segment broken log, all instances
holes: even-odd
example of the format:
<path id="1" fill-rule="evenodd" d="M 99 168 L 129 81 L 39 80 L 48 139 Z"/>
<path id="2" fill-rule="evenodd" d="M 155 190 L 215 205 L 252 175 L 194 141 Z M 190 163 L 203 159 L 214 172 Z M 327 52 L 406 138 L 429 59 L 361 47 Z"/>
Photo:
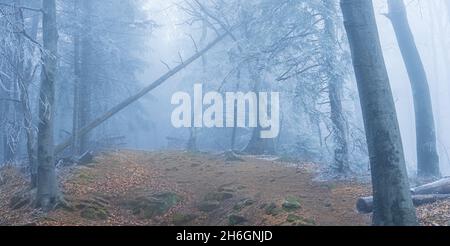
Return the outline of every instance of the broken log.
<path id="1" fill-rule="evenodd" d="M 432 203 L 443 200 L 450 199 L 450 194 L 426 194 L 424 195 L 413 195 L 412 198 L 414 206 L 419 206 Z M 358 212 L 363 213 L 369 213 L 373 212 L 373 198 L 372 196 L 370 197 L 365 197 L 358 199 L 356 207 L 357 207 Z"/>
<path id="2" fill-rule="evenodd" d="M 435 182 L 416 187 L 412 189 L 411 190 L 412 194 L 416 195 L 431 194 L 450 194 L 450 177 L 446 177 Z"/>
<path id="3" fill-rule="evenodd" d="M 188 59 L 184 61 L 179 65 L 162 76 L 151 84 L 144 88 L 136 94 L 126 99 L 99 117 L 97 118 L 77 132 L 80 137 L 85 135 L 110 118 L 147 94 L 151 91 L 158 87 L 166 81 L 198 59 L 215 46 L 227 36 L 230 34 L 226 33 L 217 38 L 209 44 L 203 49 L 196 52 L 193 56 Z M 59 154 L 66 148 L 70 146 L 73 142 L 73 136 L 68 139 L 55 147 L 55 155 Z"/>

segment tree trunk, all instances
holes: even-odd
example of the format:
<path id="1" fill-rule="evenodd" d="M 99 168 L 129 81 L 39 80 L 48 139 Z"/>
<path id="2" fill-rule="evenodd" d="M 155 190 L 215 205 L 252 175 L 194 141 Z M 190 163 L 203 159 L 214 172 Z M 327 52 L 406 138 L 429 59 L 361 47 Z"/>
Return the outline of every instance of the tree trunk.
<path id="1" fill-rule="evenodd" d="M 79 25 L 80 18 L 79 17 L 79 0 L 75 0 L 74 2 L 75 22 L 77 23 L 73 37 L 74 41 L 74 90 L 73 107 L 72 130 L 72 137 L 73 141 L 72 146 L 72 153 L 75 157 L 81 154 L 80 137 L 78 133 L 80 129 L 80 116 L 82 109 L 80 103 L 80 97 L 81 93 L 80 88 L 80 79 L 81 75 L 80 62 L 80 54 L 81 46 L 80 33 L 81 31 Z"/>
<path id="2" fill-rule="evenodd" d="M 327 66 L 328 91 L 328 95 L 330 103 L 330 116 L 332 123 L 332 131 L 334 142 L 334 166 L 339 173 L 343 173 L 349 170 L 348 149 L 348 136 L 345 116 L 343 114 L 342 99 L 341 101 L 342 93 L 342 88 L 344 81 L 342 75 L 339 74 L 337 64 L 338 64 L 337 57 L 337 51 L 339 48 L 337 45 L 338 40 L 336 34 L 336 25 L 335 21 L 336 5 L 336 0 L 325 0 L 324 3 L 326 8 L 331 14 L 324 14 L 325 22 L 325 41 L 324 39 L 325 62 Z"/>
<path id="3" fill-rule="evenodd" d="M 450 176 L 446 178 L 442 179 L 432 183 L 427 184 L 411 189 L 412 193 L 417 195 L 424 194 L 450 194 Z"/>
<path id="4" fill-rule="evenodd" d="M 450 194 L 427 194 L 425 195 L 413 195 L 412 198 L 414 206 L 419 206 L 436 202 L 438 201 L 450 199 Z M 359 199 L 358 199 L 356 207 L 357 207 L 358 212 L 363 213 L 371 213 L 373 210 L 373 197 L 364 197 Z"/>
<path id="5" fill-rule="evenodd" d="M 413 35 L 409 26 L 407 14 L 403 0 L 388 0 L 389 10 L 389 18 L 393 25 L 398 42 L 408 73 L 412 89 L 413 98 L 414 102 L 415 114 L 417 149 L 417 158 L 418 176 L 427 178 L 440 176 L 439 163 L 439 159 L 436 144 L 436 140 L 435 125 L 430 91 L 426 74 L 421 58 L 415 43 Z"/>
<path id="6" fill-rule="evenodd" d="M 57 57 L 58 35 L 56 17 L 56 5 L 55 0 L 43 0 L 43 46 L 46 52 L 43 55 L 43 59 L 41 78 L 39 109 L 38 144 L 38 181 L 36 205 L 46 210 L 52 209 L 58 200 L 58 192 L 56 178 L 54 152 L 54 138 L 53 133 L 55 101 L 55 86 L 57 71 Z"/>
<path id="7" fill-rule="evenodd" d="M 393 98 L 385 65 L 378 33 L 372 1 L 368 0 L 341 0 L 341 6 L 348 38 L 350 45 L 352 57 L 360 98 L 364 120 L 370 160 L 374 199 L 374 205 L 373 224 L 379 226 L 417 225 L 417 220 L 409 189 L 409 185 L 400 132 Z"/>
<path id="8" fill-rule="evenodd" d="M 82 25 L 83 29 L 81 30 L 83 33 L 81 40 L 80 55 L 80 68 L 79 84 L 77 89 L 79 95 L 77 95 L 79 100 L 77 111 L 78 115 L 78 127 L 77 131 L 73 133 L 76 138 L 77 136 L 78 151 L 77 155 L 88 151 L 89 147 L 89 133 L 81 135 L 77 134 L 81 128 L 85 127 L 90 123 L 92 115 L 91 114 L 92 109 L 91 105 L 92 89 L 94 81 L 93 80 L 92 67 L 94 63 L 93 53 L 95 52 L 92 42 L 92 25 L 91 21 L 92 11 L 92 0 L 81 0 Z"/>

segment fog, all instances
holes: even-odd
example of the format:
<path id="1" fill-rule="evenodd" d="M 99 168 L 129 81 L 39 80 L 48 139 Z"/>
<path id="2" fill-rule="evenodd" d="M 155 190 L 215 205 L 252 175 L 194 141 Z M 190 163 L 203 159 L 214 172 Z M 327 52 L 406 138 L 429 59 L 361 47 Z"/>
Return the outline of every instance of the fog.
<path id="1" fill-rule="evenodd" d="M 429 84 L 432 96 L 441 165 L 441 170 L 445 176 L 450 174 L 450 161 L 449 157 L 450 145 L 450 132 L 447 126 L 450 124 L 450 99 L 450 75 L 448 67 L 450 54 L 450 22 L 448 21 L 450 17 L 447 13 L 448 1 L 444 0 L 437 0 L 435 1 L 406 1 L 410 24 L 412 30 L 428 76 Z M 415 146 L 416 139 L 415 134 L 414 111 L 410 84 L 407 74 L 391 23 L 383 14 L 387 13 L 387 7 L 384 1 L 374 1 L 376 11 L 378 19 L 378 26 L 386 63 L 390 78 L 402 133 L 405 155 L 408 167 L 411 172 L 415 172 L 416 155 Z"/>
<path id="2" fill-rule="evenodd" d="M 450 130 L 446 126 L 450 124 L 450 73 L 448 68 L 450 53 L 449 16 L 446 10 L 447 6 L 445 0 L 427 1 L 419 1 L 415 0 L 406 2 L 411 27 L 426 70 L 432 95 L 441 165 L 441 169 L 444 175 L 450 175 Z M 168 70 L 161 60 L 172 65 L 180 59 L 178 52 L 187 56 L 195 51 L 189 35 L 201 32 L 200 27 L 185 27 L 186 14 L 176 6 L 177 1 L 161 1 L 150 1 L 145 8 L 150 16 L 159 26 L 154 32 L 149 42 L 150 54 L 148 58 L 149 65 L 147 70 L 140 77 L 143 86 Z M 386 1 L 374 1 L 375 9 L 381 41 L 394 95 L 401 130 L 408 169 L 411 174 L 416 172 L 415 129 L 413 101 L 408 77 L 391 23 L 384 14 L 388 11 Z M 170 99 L 173 93 L 184 87 L 187 91 L 196 82 L 208 83 L 210 81 L 202 81 L 202 76 L 195 68 L 184 71 L 156 90 L 143 101 L 150 117 L 156 124 L 155 131 L 151 142 L 143 142 L 138 146 L 142 148 L 165 148 L 167 143 L 166 136 L 182 136 L 186 139 L 189 135 L 188 130 L 173 129 L 170 122 L 170 112 L 174 108 L 170 103 Z M 213 64 L 213 66 L 221 66 L 221 64 Z"/>

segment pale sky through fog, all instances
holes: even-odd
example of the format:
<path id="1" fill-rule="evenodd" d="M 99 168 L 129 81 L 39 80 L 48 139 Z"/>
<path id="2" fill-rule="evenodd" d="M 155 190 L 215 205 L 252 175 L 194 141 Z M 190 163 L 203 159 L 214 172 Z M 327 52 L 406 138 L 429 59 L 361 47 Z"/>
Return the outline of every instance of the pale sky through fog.
<path id="1" fill-rule="evenodd" d="M 450 160 L 447 152 L 450 152 L 450 129 L 446 126 L 450 125 L 450 75 L 448 68 L 450 53 L 449 46 L 450 48 L 450 22 L 445 10 L 445 0 L 420 1 L 418 0 L 406 0 L 407 9 L 411 28 L 414 34 L 416 43 L 422 58 L 427 73 L 431 91 L 436 121 L 436 125 L 441 166 L 444 175 L 450 175 Z M 416 159 L 415 146 L 414 111 L 410 85 L 406 71 L 391 23 L 383 14 L 387 12 L 386 0 L 374 0 L 375 10 L 378 21 L 378 26 L 386 63 L 390 78 L 395 100 L 403 138 L 406 160 L 410 170 L 414 170 Z"/>
<path id="2" fill-rule="evenodd" d="M 450 97 L 450 72 L 447 67 L 450 62 L 450 50 L 445 47 L 450 47 L 450 19 L 447 14 L 444 0 L 405 0 L 408 10 L 410 25 L 414 34 L 429 80 L 436 120 L 436 125 L 442 170 L 444 175 L 450 175 L 450 130 L 446 126 L 450 125 Z M 402 134 L 406 159 L 410 172 L 415 172 L 416 153 L 415 147 L 414 112 L 410 86 L 406 71 L 395 37 L 391 23 L 383 14 L 387 12 L 386 0 L 374 0 L 375 11 L 387 68 L 389 73 Z M 151 44 L 152 53 L 149 59 L 151 66 L 143 79 L 144 84 L 168 70 L 160 60 L 172 64 L 177 61 L 179 51 L 187 57 L 193 52 L 193 45 L 186 33 L 193 32 L 185 25 L 181 25 L 184 13 L 172 4 L 180 1 L 164 0 L 150 0 L 145 7 L 148 11 L 150 17 L 162 26 L 154 32 Z M 169 99 L 168 96 L 173 92 L 183 75 L 181 74 L 154 92 L 165 105 Z M 162 126 L 161 136 L 170 135 L 170 131 Z M 163 106 L 157 110 L 171 110 Z M 158 113 L 153 107 L 151 114 Z M 162 124 L 169 124 L 164 119 Z M 188 68 L 184 73 L 190 72 Z"/>

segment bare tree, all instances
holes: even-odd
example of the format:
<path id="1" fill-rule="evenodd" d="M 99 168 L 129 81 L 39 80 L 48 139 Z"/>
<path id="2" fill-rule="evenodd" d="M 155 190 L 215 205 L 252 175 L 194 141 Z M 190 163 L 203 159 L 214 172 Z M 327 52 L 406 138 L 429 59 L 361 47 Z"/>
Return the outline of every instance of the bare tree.
<path id="1" fill-rule="evenodd" d="M 37 194 L 36 205 L 47 210 L 52 209 L 58 201 L 58 191 L 56 177 L 54 149 L 54 137 L 53 133 L 55 101 L 55 87 L 57 71 L 57 66 L 58 34 L 56 16 L 56 4 L 55 0 L 43 0 L 43 46 L 44 50 L 41 77 L 41 82 L 39 102 L 39 115 L 38 138 L 38 151 L 37 158 L 38 162 L 37 189 Z"/>
<path id="2" fill-rule="evenodd" d="M 336 0 L 324 0 L 325 9 L 329 11 L 324 15 L 325 28 L 325 36 L 323 48 L 325 53 L 325 66 L 328 84 L 328 96 L 330 103 L 330 116 L 332 123 L 332 132 L 334 140 L 335 149 L 334 150 L 334 165 L 338 172 L 342 173 L 348 171 L 349 167 L 348 148 L 348 137 L 346 120 L 343 113 L 342 98 L 342 90 L 344 79 L 340 73 L 338 67 L 338 61 L 337 59 L 339 47 L 337 43 L 338 39 L 336 33 L 337 26 L 335 22 L 336 18 Z"/>
<path id="3" fill-rule="evenodd" d="M 440 176 L 439 159 L 436 143 L 436 135 L 434 117 L 431 96 L 426 73 L 418 50 L 415 43 L 413 35 L 408 22 L 407 12 L 403 0 L 388 0 L 389 12 L 388 16 L 392 23 L 409 77 L 411 85 L 415 111 L 417 160 L 418 174 L 419 177 L 432 177 L 436 178 Z"/>
<path id="4" fill-rule="evenodd" d="M 410 193 L 401 137 L 393 98 L 385 65 L 378 33 L 372 1 L 368 0 L 341 0 L 341 6 L 343 13 L 346 30 L 351 49 L 353 63 L 359 91 L 365 126 L 370 159 L 374 200 L 373 225 L 417 225 L 415 210 Z"/>

